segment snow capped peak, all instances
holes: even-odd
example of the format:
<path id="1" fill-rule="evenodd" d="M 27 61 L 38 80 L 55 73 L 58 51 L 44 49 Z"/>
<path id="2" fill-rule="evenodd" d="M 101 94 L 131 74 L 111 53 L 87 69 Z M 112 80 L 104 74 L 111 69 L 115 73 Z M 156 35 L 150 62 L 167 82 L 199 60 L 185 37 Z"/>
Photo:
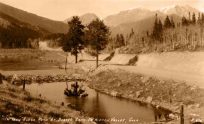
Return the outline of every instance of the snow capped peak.
<path id="1" fill-rule="evenodd" d="M 195 13 L 197 14 L 199 11 L 200 13 L 200 11 L 188 5 L 171 5 L 173 6 L 169 6 L 161 9 L 159 11 L 164 13 L 165 14 L 176 14 L 182 16 L 188 16 L 190 11 L 190 13 Z"/>
<path id="2" fill-rule="evenodd" d="M 142 7 L 138 7 L 134 8 L 130 8 L 126 10 L 120 12 L 120 14 L 126 13 L 130 13 L 141 12 L 150 12 L 150 10 L 146 8 Z"/>
<path id="3" fill-rule="evenodd" d="M 146 10 L 148 9 L 142 6 L 138 6 L 136 7 L 130 8 L 123 11 L 130 11 L 138 9 L 139 10 Z"/>
<path id="4" fill-rule="evenodd" d="M 170 9 L 174 8 L 178 5 L 173 5 L 171 6 L 164 7 L 160 9 L 158 10 L 165 13 Z"/>
<path id="5" fill-rule="evenodd" d="M 203 8 L 199 10 L 202 12 L 204 12 L 204 8 Z"/>

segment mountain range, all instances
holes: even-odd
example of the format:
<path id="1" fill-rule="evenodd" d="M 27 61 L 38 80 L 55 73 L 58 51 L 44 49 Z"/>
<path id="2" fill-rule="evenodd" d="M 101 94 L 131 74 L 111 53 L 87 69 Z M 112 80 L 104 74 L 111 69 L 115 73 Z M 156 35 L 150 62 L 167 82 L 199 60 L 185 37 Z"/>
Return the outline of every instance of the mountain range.
<path id="1" fill-rule="evenodd" d="M 164 8 L 156 10 L 150 10 L 143 8 L 137 8 L 129 10 L 122 11 L 117 14 L 111 15 L 105 18 L 104 17 L 104 21 L 111 29 L 112 35 L 115 35 L 119 33 L 125 34 L 130 33 L 133 28 L 134 32 L 138 32 L 151 31 L 151 30 L 153 27 L 155 19 L 155 17 L 156 13 L 161 20 L 163 22 L 167 15 L 174 20 L 175 23 L 181 22 L 181 19 L 184 15 L 184 17 L 189 18 L 189 12 L 192 14 L 190 15 L 191 17 L 194 12 L 196 15 L 197 16 L 201 11 L 192 7 L 188 5 L 173 5 L 175 6 L 171 6 Z"/>
<path id="2" fill-rule="evenodd" d="M 110 26 L 116 26 L 125 23 L 134 22 L 142 20 L 148 18 L 152 16 L 155 16 L 156 12 L 159 15 L 177 15 L 181 17 L 183 16 L 188 17 L 189 15 L 189 11 L 192 15 L 192 13 L 198 14 L 200 11 L 188 5 L 173 5 L 175 6 L 171 6 L 163 8 L 156 10 L 151 10 L 143 8 L 137 8 L 129 10 L 122 11 L 117 14 L 111 15 L 105 18 L 104 19 L 105 23 Z"/>
<path id="3" fill-rule="evenodd" d="M 188 5 L 175 5 L 173 6 L 172 6 L 156 10 L 151 10 L 144 8 L 138 8 L 122 11 L 116 14 L 110 15 L 106 17 L 103 19 L 105 24 L 109 26 L 112 33 L 112 35 L 116 35 L 117 33 L 121 33 L 125 34 L 129 33 L 133 28 L 135 32 L 149 31 L 152 29 L 154 22 L 156 13 L 163 22 L 167 15 L 174 19 L 175 22 L 179 22 L 183 16 L 187 17 L 188 19 L 189 15 L 189 11 L 192 15 L 194 12 L 197 16 L 200 11 L 199 10 Z M 68 29 L 67 21 L 70 21 L 72 17 L 67 18 L 63 21 L 56 21 L 43 17 L 24 11 L 7 5 L 2 3 L 0 3 L 0 12 L 1 13 L 8 16 L 18 20 L 18 21 L 26 23 L 31 25 L 35 27 L 36 28 L 41 29 L 49 33 L 65 33 L 69 30 Z M 92 13 L 88 13 L 81 16 L 80 15 L 80 19 L 84 25 L 88 24 L 93 20 L 99 17 Z M 9 24 L 9 20 L 6 19 L 0 14 L 0 24 L 4 25 L 5 26 Z"/>
<path id="4" fill-rule="evenodd" d="M 182 6 L 176 5 L 172 5 L 174 6 L 170 6 L 165 8 L 160 9 L 161 12 L 168 15 L 172 14 L 176 14 L 176 15 L 188 17 L 189 15 L 189 11 L 192 15 L 192 13 L 198 14 L 200 11 L 199 10 L 192 7 L 188 5 Z"/>

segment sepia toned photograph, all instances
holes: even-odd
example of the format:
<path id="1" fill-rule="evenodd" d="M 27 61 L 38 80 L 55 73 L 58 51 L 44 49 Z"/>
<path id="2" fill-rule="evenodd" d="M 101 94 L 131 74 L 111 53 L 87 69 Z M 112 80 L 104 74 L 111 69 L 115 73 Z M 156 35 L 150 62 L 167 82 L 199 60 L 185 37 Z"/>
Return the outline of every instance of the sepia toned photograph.
<path id="1" fill-rule="evenodd" d="M 0 0 L 0 124 L 204 124 L 204 0 Z"/>

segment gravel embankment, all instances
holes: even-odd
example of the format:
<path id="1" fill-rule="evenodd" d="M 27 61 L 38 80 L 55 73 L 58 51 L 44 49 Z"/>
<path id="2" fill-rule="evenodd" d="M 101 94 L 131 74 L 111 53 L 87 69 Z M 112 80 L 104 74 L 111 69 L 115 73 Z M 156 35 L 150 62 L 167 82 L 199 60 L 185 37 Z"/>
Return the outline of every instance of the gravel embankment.
<path id="1" fill-rule="evenodd" d="M 187 85 L 186 83 L 178 82 L 171 80 L 160 80 L 156 78 L 152 77 L 145 76 L 138 74 L 126 72 L 118 69 L 119 70 L 111 70 L 101 71 L 93 75 L 90 86 L 91 87 L 97 90 L 113 96 L 126 98 L 132 100 L 139 101 L 152 104 L 153 105 L 158 105 L 162 107 L 170 110 L 176 113 L 179 113 L 181 104 L 184 104 L 185 112 L 185 118 L 186 122 L 188 122 L 193 118 L 199 118 L 204 119 L 204 112 L 200 111 L 204 109 L 204 90 L 198 87 Z M 176 120 L 176 115 L 175 118 Z"/>

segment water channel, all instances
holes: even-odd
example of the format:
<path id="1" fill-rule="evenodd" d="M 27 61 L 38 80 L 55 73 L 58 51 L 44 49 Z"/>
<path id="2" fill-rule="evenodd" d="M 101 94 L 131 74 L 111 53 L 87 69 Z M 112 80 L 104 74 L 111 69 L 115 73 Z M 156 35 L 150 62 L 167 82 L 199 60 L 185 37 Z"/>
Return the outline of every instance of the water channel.
<path id="1" fill-rule="evenodd" d="M 113 120 L 108 123 L 117 123 L 114 121 L 118 121 L 122 119 L 125 119 L 125 123 L 130 124 L 137 123 L 149 123 L 154 121 L 154 109 L 149 105 L 143 104 L 138 102 L 134 102 L 129 100 L 116 98 L 96 91 L 87 87 L 85 87 L 86 90 L 89 95 L 88 97 L 82 98 L 68 97 L 64 95 L 64 90 L 66 87 L 66 83 L 62 83 L 55 82 L 57 83 L 42 83 L 44 84 L 33 83 L 29 85 L 26 85 L 26 90 L 28 90 L 32 95 L 39 96 L 39 93 L 40 94 L 47 99 L 58 104 L 65 103 L 65 105 L 70 104 L 71 107 L 82 112 L 91 117 L 101 119 L 111 119 Z M 101 122 L 99 123 L 103 123 L 105 122 Z"/>

